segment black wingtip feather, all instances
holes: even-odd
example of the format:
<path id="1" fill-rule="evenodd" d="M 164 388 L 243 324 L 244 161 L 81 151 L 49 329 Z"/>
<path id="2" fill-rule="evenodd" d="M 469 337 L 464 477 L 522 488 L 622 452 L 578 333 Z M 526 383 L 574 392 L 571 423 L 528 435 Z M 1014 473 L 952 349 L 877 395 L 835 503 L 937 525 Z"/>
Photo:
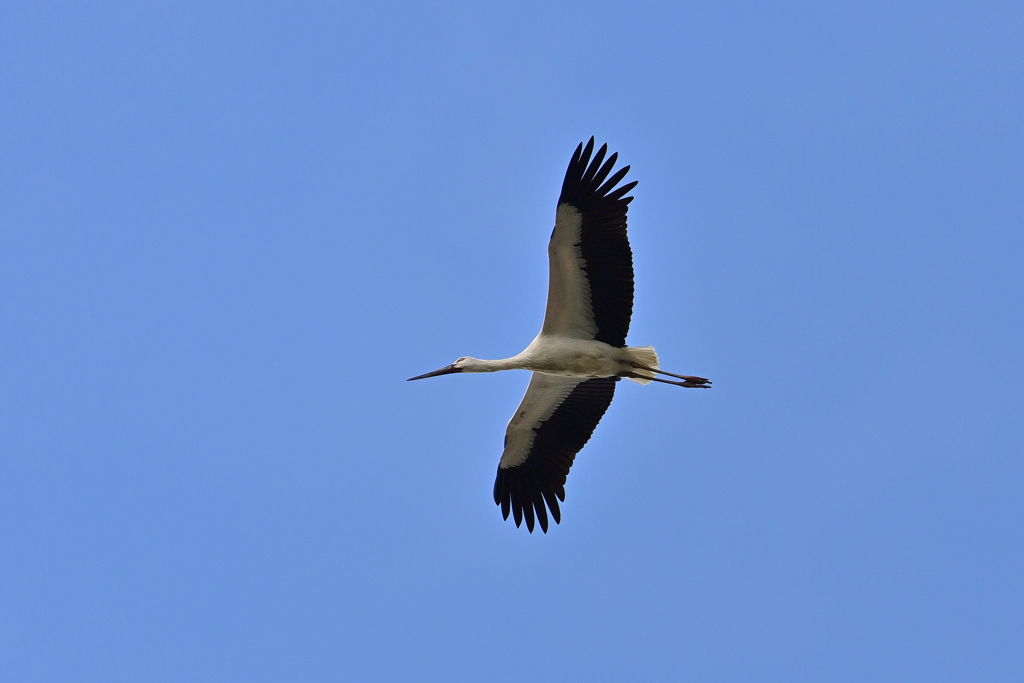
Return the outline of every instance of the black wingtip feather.
<path id="1" fill-rule="evenodd" d="M 512 488 L 511 497 L 511 505 L 513 515 L 517 528 L 521 525 L 523 513 L 522 508 L 522 500 L 521 493 L 519 490 L 518 482 L 517 480 Z"/>
<path id="2" fill-rule="evenodd" d="M 570 163 L 571 166 L 578 164 L 582 154 L 584 143 L 580 142 L 577 147 Z"/>
<path id="3" fill-rule="evenodd" d="M 607 195 L 607 199 L 614 201 L 618 201 L 624 195 L 633 189 L 638 183 L 638 181 L 633 181 L 620 187 Z"/>
<path id="4" fill-rule="evenodd" d="M 583 146 L 582 141 L 577 147 L 570 162 L 569 168 L 572 169 L 578 165 L 582 154 Z M 561 195 L 565 195 L 571 189 L 570 186 L 573 174 L 567 173 L 563 181 L 563 183 Z"/>
<path id="5" fill-rule="evenodd" d="M 557 525 L 560 523 L 560 511 L 557 498 L 550 492 L 544 490 L 543 495 L 546 502 L 551 511 L 551 515 Z"/>
<path id="6" fill-rule="evenodd" d="M 581 155 L 576 168 L 578 173 L 584 171 L 588 164 L 592 153 L 595 141 L 595 138 L 592 136 L 586 145 Z"/>
<path id="7" fill-rule="evenodd" d="M 623 179 L 631 167 L 627 165 L 618 170 L 611 178 L 595 191 L 596 194 L 600 196 L 607 195 L 609 191 Z"/>
<path id="8" fill-rule="evenodd" d="M 542 496 L 539 492 L 536 495 L 536 499 L 534 503 L 537 519 L 542 531 L 546 534 L 548 530 L 548 518 Z"/>
<path id="9" fill-rule="evenodd" d="M 581 180 L 581 186 L 584 188 L 589 188 L 607 152 L 607 144 L 602 145 L 584 173 Z"/>
<path id="10" fill-rule="evenodd" d="M 601 184 L 614 166 L 618 155 L 617 153 L 613 153 L 604 164 L 589 183 L 590 187 L 594 188 L 595 193 L 597 193 L 597 189 Z"/>

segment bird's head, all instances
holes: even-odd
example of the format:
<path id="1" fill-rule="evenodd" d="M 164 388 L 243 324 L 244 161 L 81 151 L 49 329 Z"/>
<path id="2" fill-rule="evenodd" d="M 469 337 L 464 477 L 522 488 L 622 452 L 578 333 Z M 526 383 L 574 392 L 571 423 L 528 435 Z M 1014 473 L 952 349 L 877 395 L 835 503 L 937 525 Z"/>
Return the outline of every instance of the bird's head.
<path id="1" fill-rule="evenodd" d="M 461 357 L 453 363 L 438 370 L 411 378 L 406 381 L 410 381 L 448 374 L 466 372 L 473 372 L 477 371 L 476 366 L 479 360 L 471 357 Z"/>

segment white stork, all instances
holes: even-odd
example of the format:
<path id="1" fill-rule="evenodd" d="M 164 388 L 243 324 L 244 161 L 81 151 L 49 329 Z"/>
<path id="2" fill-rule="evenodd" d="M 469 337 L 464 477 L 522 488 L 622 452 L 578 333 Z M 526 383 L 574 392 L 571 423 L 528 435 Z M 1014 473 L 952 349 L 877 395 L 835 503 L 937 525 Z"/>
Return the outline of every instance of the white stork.
<path id="1" fill-rule="evenodd" d="M 541 331 L 523 352 L 508 359 L 490 360 L 462 357 L 446 367 L 408 380 L 465 372 L 478 373 L 522 368 L 533 372 L 526 394 L 508 424 L 492 496 L 506 520 L 511 510 L 518 528 L 524 518 L 532 534 L 536 517 L 546 534 L 548 523 L 545 501 L 556 523 L 560 522 L 559 500 L 564 501 L 564 485 L 575 456 L 589 439 L 612 400 L 616 382 L 625 377 L 643 385 L 653 381 L 689 388 L 709 388 L 710 380 L 660 371 L 654 347 L 626 347 L 625 342 L 631 318 L 634 291 L 632 257 L 627 235 L 627 207 L 633 198 L 624 196 L 638 183 L 634 181 L 616 188 L 630 169 L 627 165 L 608 178 L 618 156 L 614 153 L 603 163 L 608 145 L 603 145 L 591 161 L 595 138 L 577 147 L 567 170 L 557 206 L 555 225 L 549 244 L 549 286 L 545 316 Z M 659 379 L 656 374 L 671 376 L 683 381 Z"/>

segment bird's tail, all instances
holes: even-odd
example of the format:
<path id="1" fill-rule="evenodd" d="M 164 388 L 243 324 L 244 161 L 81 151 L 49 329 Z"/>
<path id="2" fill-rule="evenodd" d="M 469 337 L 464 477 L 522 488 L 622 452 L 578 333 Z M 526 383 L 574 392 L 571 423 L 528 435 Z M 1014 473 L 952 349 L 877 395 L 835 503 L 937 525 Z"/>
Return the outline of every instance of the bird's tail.
<path id="1" fill-rule="evenodd" d="M 626 350 L 631 361 L 648 368 L 657 369 L 659 363 L 657 354 L 653 346 L 642 346 L 640 347 L 627 347 Z M 655 373 L 641 369 L 636 369 L 632 372 L 641 377 L 628 377 L 633 381 L 643 385 L 649 384 L 655 376 Z"/>

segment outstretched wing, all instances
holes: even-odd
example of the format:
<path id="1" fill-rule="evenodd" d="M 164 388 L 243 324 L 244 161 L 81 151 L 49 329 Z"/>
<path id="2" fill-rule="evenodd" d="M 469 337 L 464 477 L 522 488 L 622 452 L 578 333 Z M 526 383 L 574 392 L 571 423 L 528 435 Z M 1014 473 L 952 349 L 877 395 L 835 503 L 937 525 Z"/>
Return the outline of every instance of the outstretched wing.
<path id="1" fill-rule="evenodd" d="M 633 301 L 633 279 L 632 256 L 627 235 L 627 208 L 633 197 L 624 197 L 636 184 L 636 180 L 615 189 L 630 169 L 627 165 L 608 178 L 617 158 L 614 153 L 604 162 L 607 145 L 603 145 L 591 161 L 594 144 L 593 136 L 585 147 L 581 143 L 577 148 L 568 167 L 557 207 L 555 227 L 549 245 L 549 286 L 546 313 L 541 333 L 605 342 L 616 347 L 624 346 L 629 327 Z"/>
<path id="2" fill-rule="evenodd" d="M 575 456 L 587 442 L 610 404 L 618 378 L 581 379 L 555 376 L 534 372 L 523 400 L 507 426 L 504 451 L 498 467 L 494 490 L 494 502 L 501 506 L 503 516 L 506 520 L 511 510 L 518 528 L 524 516 L 531 534 L 534 527 L 535 513 L 545 534 L 548 527 L 546 503 L 556 523 L 560 522 L 559 500 L 565 501 L 564 485 Z"/>

